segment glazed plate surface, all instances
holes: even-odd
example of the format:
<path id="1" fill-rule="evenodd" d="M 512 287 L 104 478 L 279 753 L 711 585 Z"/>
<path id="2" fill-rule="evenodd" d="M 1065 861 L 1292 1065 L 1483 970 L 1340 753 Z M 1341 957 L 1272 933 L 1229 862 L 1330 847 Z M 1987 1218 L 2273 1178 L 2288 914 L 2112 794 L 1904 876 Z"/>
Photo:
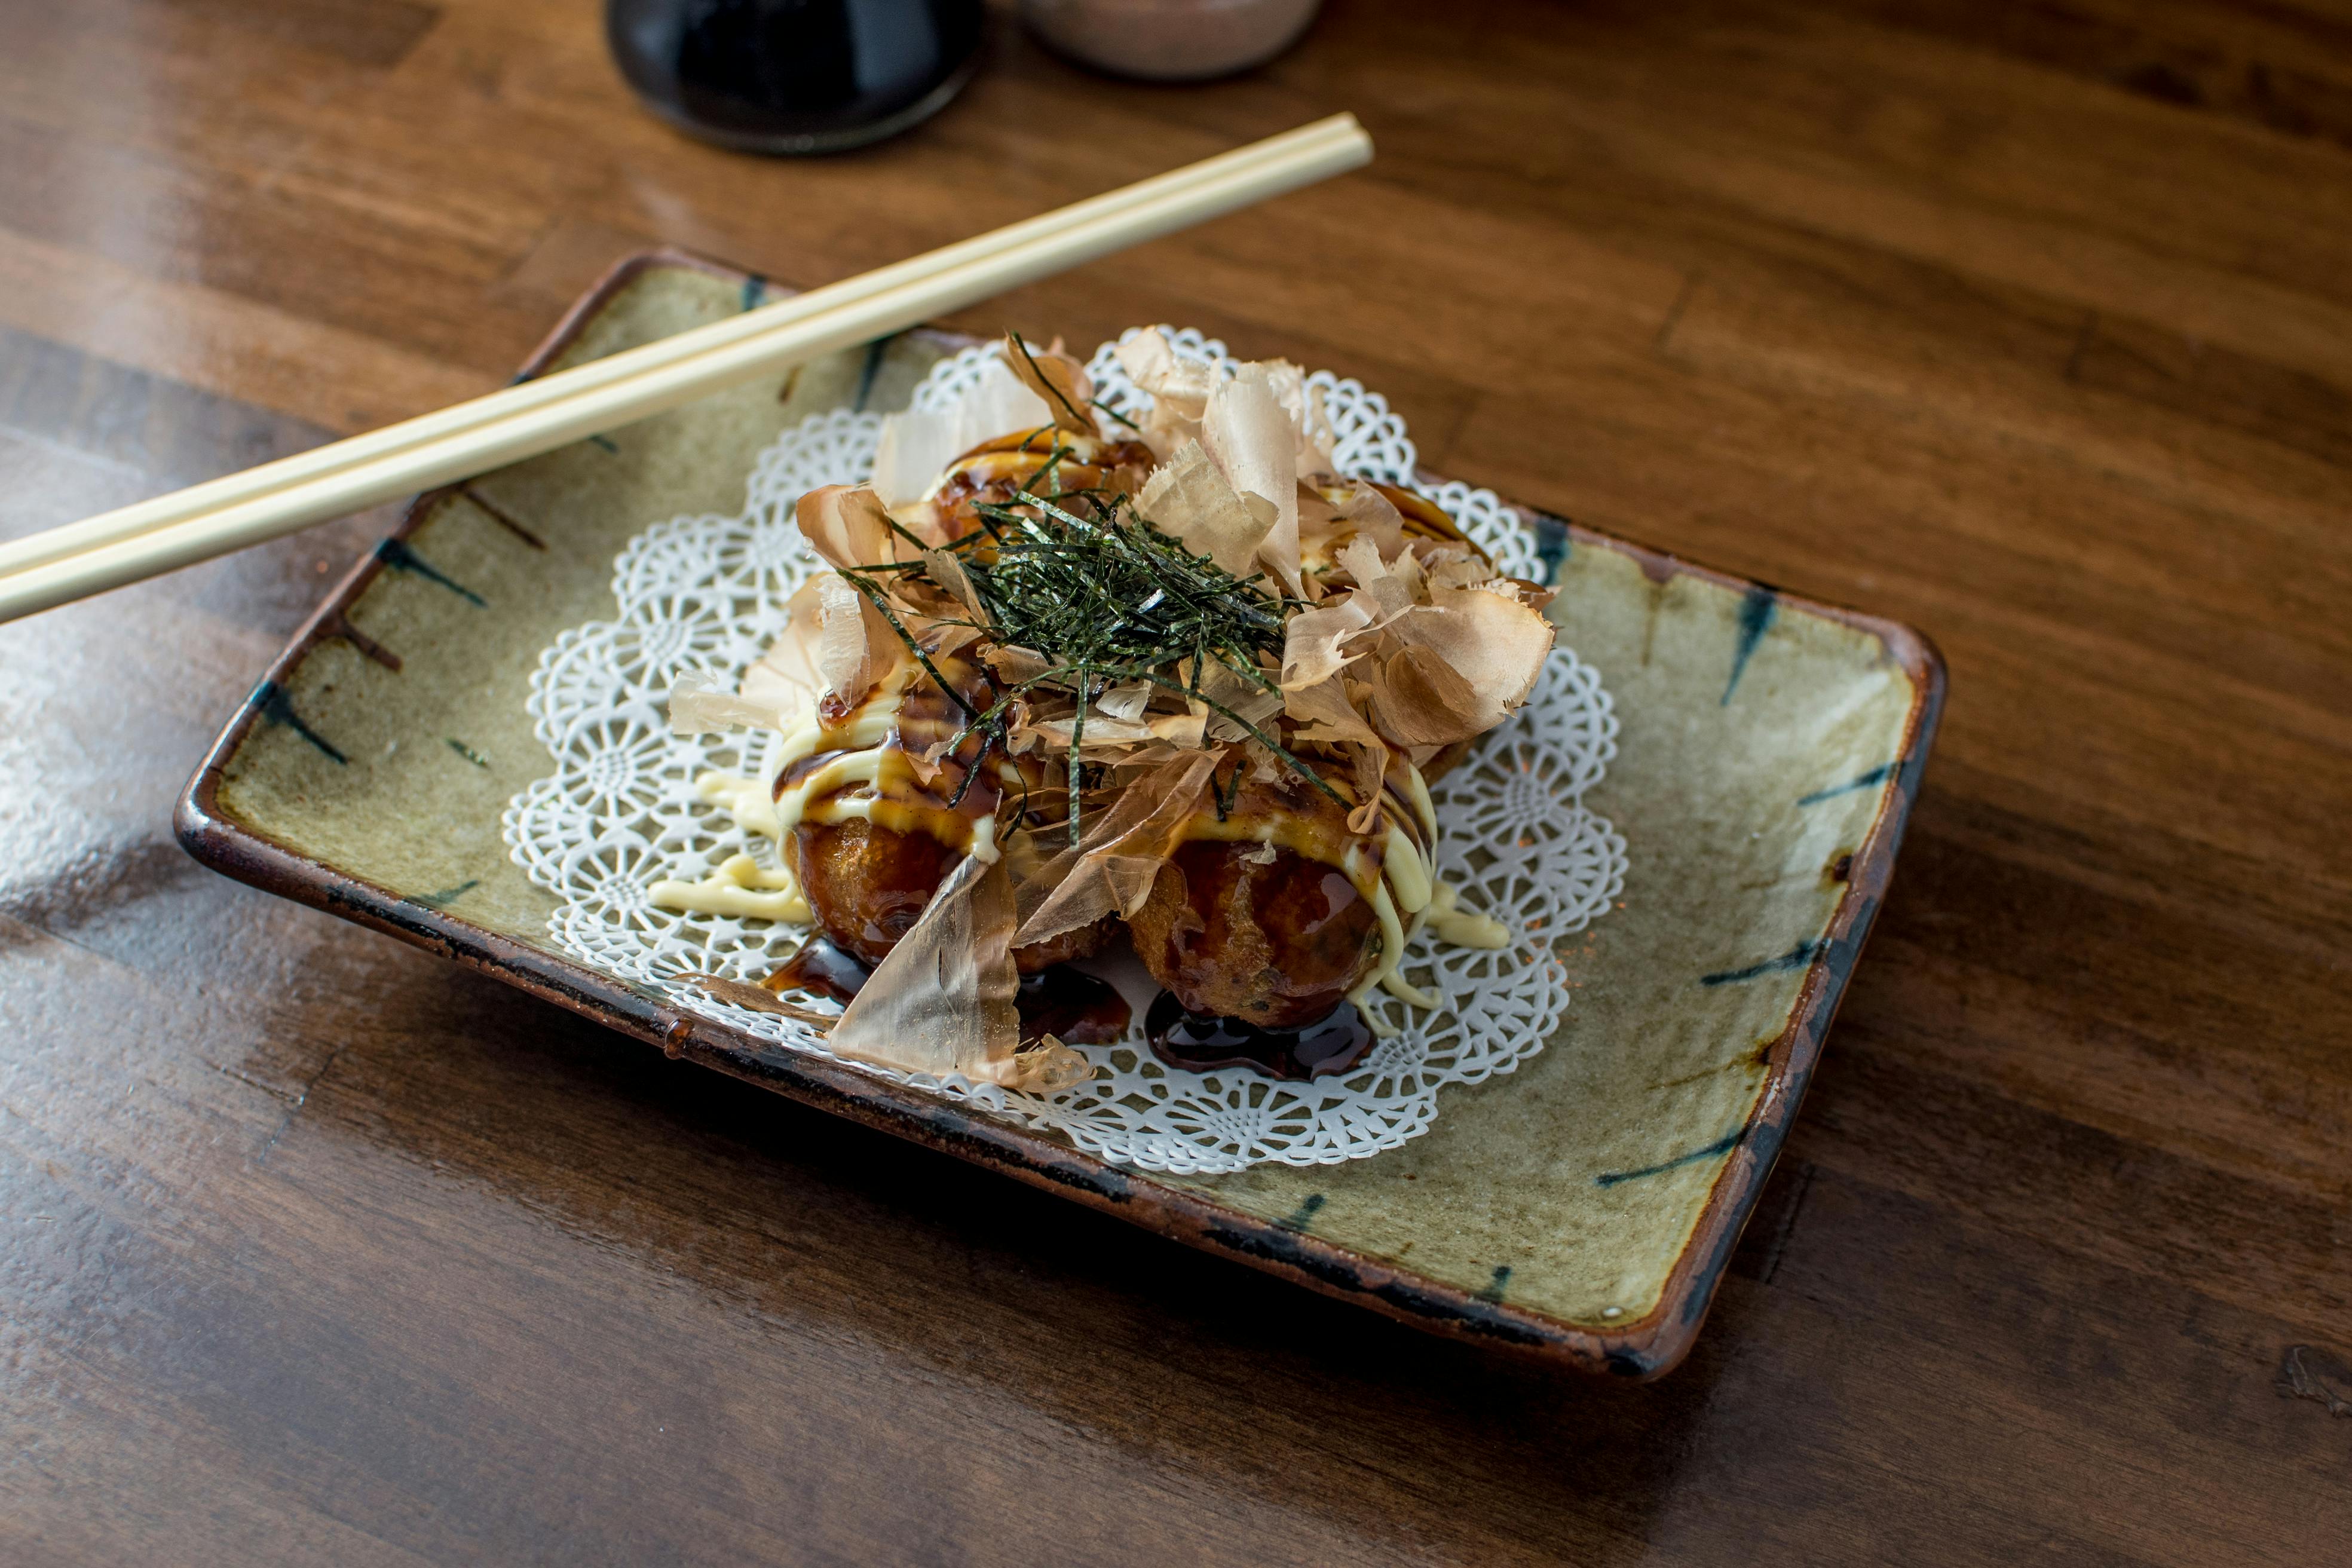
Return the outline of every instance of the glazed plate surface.
<path id="1" fill-rule="evenodd" d="M 677 514 L 733 511 L 756 455 L 790 424 L 835 407 L 899 408 L 932 363 L 964 340 L 917 331 L 420 498 L 397 531 L 339 588 L 232 720 L 180 803 L 178 831 L 192 854 L 232 876 L 409 940 L 693 1059 L 1429 1329 L 1622 1374 L 1654 1375 L 1685 1352 L 1796 1108 L 1885 888 L 1942 700 L 1942 665 L 1923 637 L 1897 625 L 1798 600 L 1529 511 L 1523 514 L 1556 578 L 1563 640 L 1601 673 L 1622 724 L 1617 759 L 1586 803 L 1625 835 L 1632 862 L 1620 907 L 1562 946 L 1574 999 L 1549 1047 L 1512 1076 L 1444 1092 L 1434 1129 L 1400 1150 L 1337 1166 L 1263 1165 L 1221 1176 L 1149 1175 L 1097 1160 L 1052 1137 L 823 1058 L 783 1053 L 561 953 L 545 934 L 554 902 L 509 859 L 499 820 L 511 796 L 552 767 L 524 706 L 540 653 L 566 627 L 613 616 L 612 562 L 633 534 Z M 529 368 L 559 369 L 745 309 L 762 296 L 758 280 L 666 252 L 626 262 L 573 311 Z"/>

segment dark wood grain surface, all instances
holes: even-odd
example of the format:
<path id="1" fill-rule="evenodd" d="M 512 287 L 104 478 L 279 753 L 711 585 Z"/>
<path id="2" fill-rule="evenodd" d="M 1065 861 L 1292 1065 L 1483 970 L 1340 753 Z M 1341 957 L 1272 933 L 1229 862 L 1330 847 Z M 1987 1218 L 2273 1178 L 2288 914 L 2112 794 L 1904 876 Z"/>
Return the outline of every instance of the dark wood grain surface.
<path id="1" fill-rule="evenodd" d="M 372 516 L 0 630 L 0 1560 L 8 1563 L 2341 1563 L 2352 1550 L 2352 17 L 2332 0 L 1767 5 L 1333 3 L 1303 47 L 1263 74 L 1202 89 L 1139 89 L 1082 76 L 1003 27 L 984 78 L 931 126 L 852 159 L 763 163 L 688 144 L 628 106 L 586 0 L 13 0 L 0 6 L 0 535 L 12 535 L 494 386 L 606 262 L 652 242 L 680 244 L 804 287 L 1345 107 L 1381 143 L 1369 174 L 1041 284 L 961 320 L 1087 342 L 1134 320 L 1184 321 L 1387 389 L 1433 464 L 1612 531 L 1924 626 L 1949 655 L 1954 695 L 1893 895 L 1768 1195 L 1691 1361 L 1649 1388 L 1542 1373 L 1416 1334 L 655 1054 L 477 975 L 214 877 L 170 842 L 168 806 L 207 739 L 328 584 L 385 525 Z"/>

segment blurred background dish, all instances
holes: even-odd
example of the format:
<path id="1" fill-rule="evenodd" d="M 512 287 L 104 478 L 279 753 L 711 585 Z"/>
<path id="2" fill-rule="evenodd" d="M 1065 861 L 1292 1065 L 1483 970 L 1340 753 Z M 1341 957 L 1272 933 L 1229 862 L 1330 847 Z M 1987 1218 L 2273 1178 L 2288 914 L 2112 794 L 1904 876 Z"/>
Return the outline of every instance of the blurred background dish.
<path id="1" fill-rule="evenodd" d="M 1266 62 L 1298 40 L 1319 10 L 1320 0 L 1022 0 L 1022 15 L 1030 30 L 1057 51 L 1083 64 L 1124 76 L 1160 81 L 1200 80 L 1235 73 Z"/>
<path id="2" fill-rule="evenodd" d="M 980 54 L 983 6 L 980 0 L 606 0 L 606 32 L 614 60 L 640 100 L 657 115 L 690 134 L 742 151 L 811 155 L 847 150 L 888 137 L 928 119 L 952 100 L 969 79 Z"/>

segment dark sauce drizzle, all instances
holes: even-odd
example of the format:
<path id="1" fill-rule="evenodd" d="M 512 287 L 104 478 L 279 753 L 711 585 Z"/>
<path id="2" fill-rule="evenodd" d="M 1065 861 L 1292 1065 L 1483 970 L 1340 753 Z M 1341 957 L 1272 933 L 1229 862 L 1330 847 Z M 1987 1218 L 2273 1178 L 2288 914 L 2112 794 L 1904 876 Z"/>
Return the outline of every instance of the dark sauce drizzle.
<path id="1" fill-rule="evenodd" d="M 1021 1021 L 1020 1038 L 1026 1047 L 1051 1034 L 1068 1044 L 1109 1044 L 1125 1037 L 1132 1017 L 1127 1002 L 1109 983 L 1066 965 L 1054 965 L 1037 973 L 1022 976 L 1016 1001 Z M 761 983 L 771 992 L 795 990 L 827 996 L 845 1004 L 859 992 L 872 970 L 861 961 L 821 933 L 811 936 L 791 958 Z"/>
<path id="2" fill-rule="evenodd" d="M 1173 994 L 1162 991 L 1147 1015 L 1146 1034 L 1155 1056 L 1171 1067 L 1193 1072 L 1244 1067 L 1278 1079 L 1299 1081 L 1349 1071 L 1368 1054 L 1375 1038 L 1352 1003 L 1344 1003 L 1318 1022 L 1294 1029 L 1264 1029 L 1239 1020 L 1187 1013 Z M 1033 1045 L 1050 1033 L 1067 1044 L 1110 1044 L 1125 1037 L 1132 1017 L 1127 1002 L 1110 984 L 1068 965 L 1058 965 L 1022 977 L 1017 998 L 1023 1045 Z M 828 996 L 845 1004 L 857 994 L 871 970 L 822 934 L 811 936 L 795 953 L 761 983 L 771 992 L 795 990 Z"/>
<path id="3" fill-rule="evenodd" d="M 1132 1016 L 1127 1002 L 1109 983 L 1066 964 L 1056 964 L 1034 974 L 1023 975 L 1016 1000 L 1020 1015 L 1022 1044 L 1033 1045 L 1050 1033 L 1066 1044 L 1111 1044 L 1126 1036 Z"/>
<path id="4" fill-rule="evenodd" d="M 860 960 L 820 933 L 810 936 L 792 957 L 760 983 L 770 992 L 798 990 L 832 998 L 845 1005 L 860 989 L 872 970 Z"/>
<path id="5" fill-rule="evenodd" d="M 1278 1079 L 1300 1080 L 1349 1071 L 1364 1058 L 1375 1040 L 1354 1004 L 1344 1001 L 1322 1020 L 1293 1029 L 1264 1029 L 1237 1019 L 1189 1014 L 1172 993 L 1162 991 L 1147 1016 L 1146 1033 L 1154 1054 L 1169 1066 L 1193 1072 L 1244 1066 Z"/>

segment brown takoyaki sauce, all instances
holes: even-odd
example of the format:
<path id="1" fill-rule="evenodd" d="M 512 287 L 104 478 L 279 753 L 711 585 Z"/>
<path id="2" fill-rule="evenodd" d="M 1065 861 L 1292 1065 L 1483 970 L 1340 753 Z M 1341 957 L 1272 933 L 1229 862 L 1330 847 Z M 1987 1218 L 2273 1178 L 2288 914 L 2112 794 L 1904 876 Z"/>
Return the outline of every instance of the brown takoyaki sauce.
<path id="1" fill-rule="evenodd" d="M 865 820 L 899 834 L 925 834 L 960 851 L 968 845 L 975 824 L 994 815 L 1013 777 L 1025 778 L 1031 789 L 1043 786 L 1043 768 L 1034 763 L 1019 770 L 994 747 L 982 754 L 980 739 L 968 735 L 953 754 L 941 754 L 928 781 L 913 761 L 965 729 L 966 710 L 924 674 L 911 678 L 902 692 L 892 694 L 891 733 L 882 744 L 877 771 L 870 784 L 875 800 Z M 1000 695 L 992 672 L 967 651 L 936 658 L 934 664 L 972 710 L 985 710 Z M 848 754 L 845 750 L 826 747 L 795 762 L 778 775 L 773 788 L 776 799 Z M 819 707 L 819 717 L 830 733 L 846 730 L 866 706 L 887 700 L 879 694 L 854 709 L 829 696 Z"/>
<path id="2" fill-rule="evenodd" d="M 1021 766 L 968 737 L 954 755 L 940 755 L 927 781 L 914 760 L 960 732 L 965 712 L 927 676 L 898 694 L 889 738 L 881 744 L 861 815 L 817 821 L 834 793 L 813 802 L 783 842 L 783 853 L 803 887 L 820 931 L 868 967 L 880 963 L 912 927 L 941 882 L 997 812 L 1008 789 L 1036 788 L 1041 800 L 1048 799 L 1041 765 L 1032 759 Z M 996 700 L 992 679 L 984 664 L 952 654 L 935 661 L 966 701 L 980 709 Z M 774 791 L 777 800 L 851 752 L 829 747 L 797 761 L 779 773 Z M 829 730 L 845 731 L 858 710 L 820 707 L 820 716 Z"/>
<path id="3" fill-rule="evenodd" d="M 761 983 L 766 989 L 776 992 L 796 990 L 829 997 L 845 1004 L 856 994 L 872 971 L 871 967 L 820 932 L 808 938 L 793 956 Z"/>
<path id="4" fill-rule="evenodd" d="M 1116 988 L 1103 980 L 1059 963 L 1023 974 L 1016 998 L 1022 1044 L 1034 1045 L 1049 1034 L 1067 1044 L 1108 1044 L 1125 1037 L 1130 1024 L 1130 1008 Z M 870 966 L 821 933 L 811 936 L 792 957 L 761 984 L 773 992 L 798 991 L 826 996 L 845 1004 L 856 995 L 872 972 Z"/>
<path id="5" fill-rule="evenodd" d="M 1101 979 L 1068 966 L 1057 964 L 1022 977 L 1016 1002 L 1021 1017 L 1021 1043 L 1032 1046 L 1050 1033 L 1066 1044 L 1110 1044 L 1126 1036 L 1131 1018 L 1129 1006 L 1115 987 Z"/>
<path id="6" fill-rule="evenodd" d="M 1375 1039 L 1354 1004 L 1343 1002 L 1325 1017 L 1298 1028 L 1265 1029 L 1233 1018 L 1203 1016 L 1188 1013 L 1173 993 L 1162 992 L 1147 1015 L 1146 1033 L 1154 1054 L 1170 1066 L 1195 1072 L 1244 1066 L 1279 1079 L 1302 1080 L 1351 1070 L 1369 1051 Z"/>
<path id="7" fill-rule="evenodd" d="M 1137 441 L 1108 441 L 1078 436 L 1064 430 L 1045 429 L 992 440 L 954 461 L 931 498 L 941 534 L 950 539 L 978 531 L 982 527 L 976 503 L 1010 504 L 1018 490 L 1034 486 L 1049 498 L 1078 491 L 1099 490 L 1130 494 L 1139 489 L 1155 460 L 1149 447 Z M 1059 446 L 1066 454 L 1042 480 L 1037 477 L 1041 466 Z"/>

